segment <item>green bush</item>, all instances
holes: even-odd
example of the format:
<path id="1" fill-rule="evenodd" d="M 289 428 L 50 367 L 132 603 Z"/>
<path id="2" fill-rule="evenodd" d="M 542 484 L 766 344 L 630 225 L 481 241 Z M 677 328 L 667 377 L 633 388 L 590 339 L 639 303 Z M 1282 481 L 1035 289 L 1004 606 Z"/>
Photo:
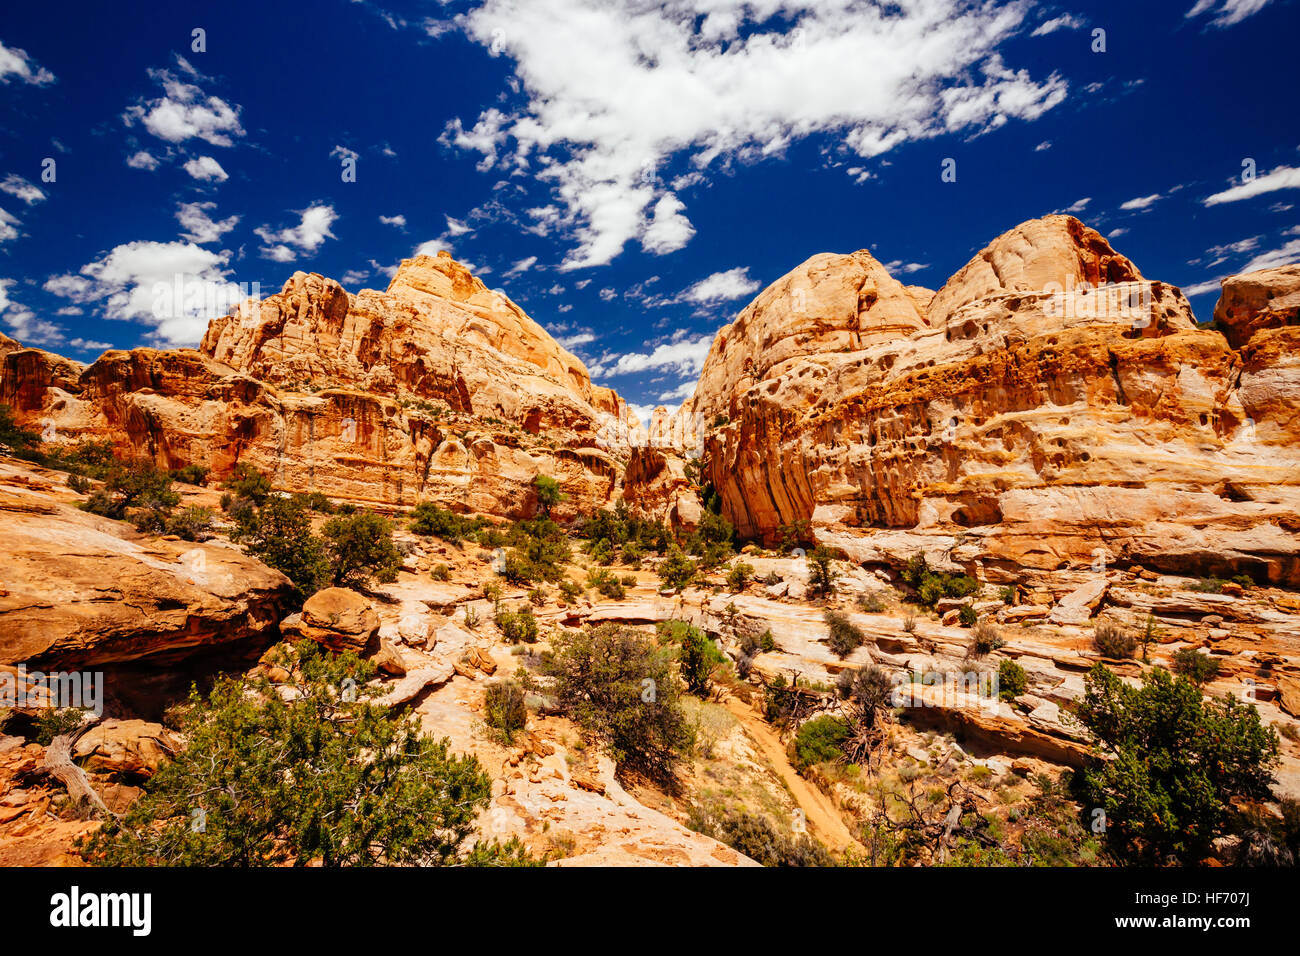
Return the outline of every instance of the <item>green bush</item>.
<path id="1" fill-rule="evenodd" d="M 1081 777 L 1086 807 L 1105 811 L 1105 838 L 1112 853 L 1123 862 L 1146 865 L 1197 864 L 1209 854 L 1213 841 L 1228 829 L 1234 800 L 1268 801 L 1279 744 L 1276 733 L 1262 725 L 1257 710 L 1230 697 L 1207 701 L 1195 685 L 1158 667 L 1146 673 L 1142 688 L 1131 687 L 1099 662 L 1085 677 L 1085 693 L 1076 714 L 1095 739 L 1095 757 Z"/>
<path id="2" fill-rule="evenodd" d="M 445 563 L 439 563 L 433 566 L 430 573 L 433 580 L 443 582 L 449 581 L 451 577 L 451 568 Z"/>
<path id="3" fill-rule="evenodd" d="M 829 628 L 829 635 L 827 639 L 827 645 L 841 659 L 866 642 L 866 634 L 845 615 L 837 611 L 829 610 L 825 612 L 824 618 Z"/>
<path id="4" fill-rule="evenodd" d="M 371 512 L 361 511 L 353 514 L 331 518 L 321 529 L 329 550 L 332 579 L 336 586 L 369 587 L 373 578 L 382 583 L 395 582 L 402 560 L 392 540 L 392 527 L 389 521 Z"/>
<path id="5" fill-rule="evenodd" d="M 801 772 L 818 763 L 836 760 L 841 755 L 843 743 L 851 736 L 851 729 L 847 722 L 832 716 L 824 715 L 807 721 L 801 725 L 793 741 L 794 765 Z"/>
<path id="6" fill-rule="evenodd" d="M 560 581 L 559 588 L 561 593 L 565 601 L 569 603 L 576 603 L 585 593 L 585 589 L 578 583 L 570 578 L 566 577 Z"/>
<path id="7" fill-rule="evenodd" d="M 536 643 L 539 633 L 538 624 L 530 606 L 523 605 L 516 610 L 503 609 L 498 605 L 495 612 L 494 620 L 506 641 L 510 643 Z"/>
<path id="8" fill-rule="evenodd" d="M 512 741 L 515 734 L 526 727 L 527 711 L 525 701 L 525 692 L 520 684 L 512 680 L 490 683 L 485 690 L 485 723 L 499 734 L 502 740 L 508 744 Z"/>
<path id="9" fill-rule="evenodd" d="M 141 532 L 161 532 L 165 530 L 172 510 L 180 501 L 180 496 L 172 487 L 171 473 L 160 469 L 149 459 L 136 459 L 128 462 L 114 461 L 105 472 L 102 487 L 80 506 L 86 511 L 117 520 L 129 519 Z"/>
<path id="10" fill-rule="evenodd" d="M 166 529 L 170 534 L 174 534 L 187 541 L 198 541 L 205 540 L 211 533 L 213 521 L 213 515 L 211 510 L 205 507 L 197 506 L 190 506 L 175 514 L 168 519 Z"/>
<path id="11" fill-rule="evenodd" d="M 539 474 L 533 479 L 533 486 L 537 497 L 538 511 L 541 516 L 549 516 L 552 508 L 567 498 L 557 480 L 551 477 Z"/>
<path id="12" fill-rule="evenodd" d="M 41 434 L 36 431 L 17 425 L 14 418 L 12 406 L 7 405 L 0 405 L 0 445 L 15 453 L 38 449 L 42 443 Z"/>
<path id="13" fill-rule="evenodd" d="M 958 610 L 958 619 L 961 626 L 965 628 L 973 628 L 978 621 L 978 615 L 974 608 L 968 604 L 962 604 Z"/>
<path id="14" fill-rule="evenodd" d="M 604 569 L 590 569 L 587 576 L 587 586 L 596 590 L 604 596 L 614 600 L 623 600 L 626 595 L 625 587 L 616 575 Z"/>
<path id="15" fill-rule="evenodd" d="M 173 480 L 181 483 L 204 487 L 207 481 L 209 469 L 203 466 L 195 464 L 190 464 L 174 470 L 171 473 Z"/>
<path id="16" fill-rule="evenodd" d="M 186 745 L 148 780 L 145 794 L 119 819 L 110 819 L 81 845 L 83 855 L 96 864 L 111 866 L 411 865 L 446 865 L 462 861 L 478 814 L 489 802 L 492 782 L 473 756 L 451 756 L 449 743 L 424 736 L 417 715 L 400 716 L 372 703 L 371 666 L 349 655 L 332 660 L 306 641 L 294 650 L 281 645 L 278 658 L 286 667 L 300 667 L 299 693 L 286 700 L 264 679 L 219 677 L 206 699 L 194 692 L 180 717 Z M 477 862 L 499 856 L 489 847 L 478 847 Z M 355 701 L 339 689 L 356 686 Z"/>
<path id="17" fill-rule="evenodd" d="M 835 555 L 834 551 L 824 546 L 819 545 L 807 554 L 810 575 L 809 584 L 809 593 L 814 595 L 829 596 L 834 594 L 836 590 L 835 582 L 836 573 L 833 569 L 832 562 Z"/>
<path id="18" fill-rule="evenodd" d="M 244 498 L 259 506 L 271 496 L 273 488 L 268 477 L 246 463 L 239 463 L 234 468 L 231 475 L 222 486 L 225 491 L 229 492 L 232 498 Z"/>
<path id="19" fill-rule="evenodd" d="M 715 643 L 700 629 L 684 621 L 674 620 L 658 623 L 657 632 L 661 643 L 670 643 L 678 646 L 678 659 L 680 672 L 688 691 L 697 696 L 707 696 L 709 689 L 711 676 L 718 667 L 726 662 L 727 658 Z"/>
<path id="20" fill-rule="evenodd" d="M 880 593 L 874 591 L 868 594 L 861 595 L 857 598 L 855 603 L 860 610 L 866 613 L 883 613 L 886 609 L 886 605 L 884 600 Z"/>
<path id="21" fill-rule="evenodd" d="M 331 577 L 330 559 L 324 542 L 312 533 L 309 516 L 303 503 L 274 496 L 266 499 L 261 508 L 254 508 L 249 498 L 237 499 L 245 503 L 238 511 L 239 537 L 248 552 L 286 575 L 294 584 L 299 604 L 328 584 Z"/>
<path id="22" fill-rule="evenodd" d="M 726 579 L 729 590 L 735 593 L 743 592 L 754 575 L 754 569 L 752 565 L 742 561 L 736 561 L 728 571 Z"/>
<path id="23" fill-rule="evenodd" d="M 1188 647 L 1180 649 L 1173 654 L 1173 669 L 1175 673 L 1185 677 L 1197 685 L 1205 684 L 1218 676 L 1221 669 L 1220 663 L 1209 655 L 1200 653 L 1196 649 Z"/>
<path id="24" fill-rule="evenodd" d="M 836 861 L 826 847 L 807 834 L 787 834 L 780 832 L 767 816 L 733 807 L 721 815 L 708 814 L 699 808 L 694 808 L 689 820 L 692 828 L 723 843 L 766 867 L 827 867 L 836 865 Z"/>
<path id="25" fill-rule="evenodd" d="M 914 589 L 916 601 L 924 606 L 933 608 L 938 601 L 945 597 L 958 598 L 970 596 L 979 590 L 979 582 L 968 575 L 934 571 L 930 569 L 924 555 L 918 554 L 912 557 L 901 572 L 901 576 L 904 582 Z"/>
<path id="26" fill-rule="evenodd" d="M 1003 700 L 1009 701 L 1025 693 L 1028 687 L 1028 677 L 1023 667 L 1016 662 L 1009 660 L 1004 660 L 999 663 L 998 676 L 999 697 Z"/>
<path id="27" fill-rule="evenodd" d="M 565 632 L 555 637 L 553 651 L 543 656 L 542 671 L 549 679 L 551 691 L 567 714 L 579 723 L 585 731 L 607 747 L 621 775 L 642 776 L 672 789 L 676 787 L 680 762 L 692 745 L 692 734 L 681 706 L 682 684 L 671 667 L 671 654 L 637 631 L 610 623 L 579 632 Z"/>
<path id="28" fill-rule="evenodd" d="M 675 545 L 671 545 L 666 556 L 660 563 L 657 570 L 660 580 L 664 586 L 678 592 L 682 591 L 694 582 L 698 573 L 698 566 L 684 553 Z"/>
<path id="29" fill-rule="evenodd" d="M 451 511 L 440 508 L 435 503 L 426 501 L 416 505 L 411 514 L 408 524 L 408 530 L 421 536 L 436 537 L 451 543 L 458 543 L 481 529 L 484 523 L 481 518 L 466 518 Z"/>

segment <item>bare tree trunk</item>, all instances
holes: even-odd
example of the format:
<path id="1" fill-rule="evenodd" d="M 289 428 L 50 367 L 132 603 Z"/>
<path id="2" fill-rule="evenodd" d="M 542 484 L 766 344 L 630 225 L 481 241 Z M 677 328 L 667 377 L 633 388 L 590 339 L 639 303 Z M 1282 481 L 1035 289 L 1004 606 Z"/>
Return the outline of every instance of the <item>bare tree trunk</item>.
<path id="1" fill-rule="evenodd" d="M 42 769 L 64 785 L 76 805 L 85 801 L 107 816 L 114 816 L 92 786 L 86 774 L 72 759 L 72 745 L 84 730 L 71 735 L 61 735 L 53 739 L 46 751 Z"/>

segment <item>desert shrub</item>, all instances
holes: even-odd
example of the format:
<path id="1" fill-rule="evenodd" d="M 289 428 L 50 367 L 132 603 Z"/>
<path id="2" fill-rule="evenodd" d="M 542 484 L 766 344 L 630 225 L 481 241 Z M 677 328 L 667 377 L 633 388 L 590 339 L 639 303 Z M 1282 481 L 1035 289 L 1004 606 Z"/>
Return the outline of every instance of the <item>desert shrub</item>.
<path id="1" fill-rule="evenodd" d="M 229 493 L 232 499 L 244 498 L 260 506 L 273 493 L 273 488 L 268 477 L 246 463 L 239 463 L 234 468 L 231 475 L 223 485 L 223 489 Z"/>
<path id="2" fill-rule="evenodd" d="M 878 592 L 874 591 L 868 594 L 860 595 L 856 600 L 856 604 L 859 609 L 866 613 L 883 613 L 886 609 L 886 605 L 884 600 Z"/>
<path id="3" fill-rule="evenodd" d="M 693 809 L 688 822 L 692 828 L 723 843 L 766 867 L 827 867 L 836 865 L 836 861 L 826 847 L 806 833 L 797 835 L 782 833 L 767 816 L 734 807 L 719 815 L 711 814 L 698 807 Z"/>
<path id="4" fill-rule="evenodd" d="M 538 505 L 538 511 L 541 516 L 549 516 L 552 508 L 567 498 L 557 480 L 551 477 L 539 474 L 534 478 L 533 483 Z"/>
<path id="5" fill-rule="evenodd" d="M 451 543 L 458 543 L 481 529 L 483 523 L 481 519 L 471 519 L 441 508 L 434 503 L 425 501 L 416 505 L 411 514 L 408 524 L 408 530 L 421 536 L 436 537 Z"/>
<path id="6" fill-rule="evenodd" d="M 974 608 L 968 604 L 962 604 L 958 610 L 958 619 L 961 626 L 967 628 L 973 627 L 978 621 L 978 615 Z"/>
<path id="7" fill-rule="evenodd" d="M 260 508 L 254 508 L 248 498 L 240 499 L 248 503 L 246 518 L 241 519 L 240 539 L 248 552 L 286 575 L 294 583 L 298 604 L 329 584 L 331 574 L 330 559 L 324 542 L 312 532 L 309 516 L 304 506 L 289 499 L 270 496 Z"/>
<path id="8" fill-rule="evenodd" d="M 19 453 L 36 451 L 42 444 L 42 438 L 40 432 L 17 425 L 11 406 L 0 404 L 0 444 L 18 457 L 30 457 Z"/>
<path id="9" fill-rule="evenodd" d="M 1085 694 L 1077 708 L 1077 716 L 1095 738 L 1095 757 L 1081 777 L 1086 806 L 1103 809 L 1106 819 L 1105 839 L 1112 853 L 1123 862 L 1148 865 L 1175 862 L 1192 865 L 1206 858 L 1214 840 L 1229 828 L 1233 802 L 1269 800 L 1279 745 L 1276 733 L 1262 725 L 1257 709 L 1228 696 L 1208 701 L 1193 683 L 1157 667 L 1147 673 L 1141 688 L 1130 686 L 1099 662 L 1085 677 Z"/>
<path id="10" fill-rule="evenodd" d="M 915 633 L 917 625 L 917 620 L 915 616 L 909 613 L 904 616 L 902 624 L 902 628 L 905 633 L 910 634 Z"/>
<path id="11" fill-rule="evenodd" d="M 465 627 L 472 631 L 476 630 L 480 622 L 479 614 L 476 608 L 471 605 L 465 605 L 463 613 L 463 622 Z"/>
<path id="12" fill-rule="evenodd" d="M 499 604 L 495 611 L 494 620 L 506 641 L 510 643 L 535 643 L 538 638 L 538 624 L 531 608 L 527 605 L 522 605 L 516 610 L 503 609 Z"/>
<path id="13" fill-rule="evenodd" d="M 983 657 L 1004 646 L 1005 642 L 996 626 L 987 620 L 978 622 L 972 633 L 972 642 L 968 649 L 968 657 Z"/>
<path id="14" fill-rule="evenodd" d="M 637 581 L 636 575 L 626 574 L 620 578 L 622 584 L 626 587 L 632 587 L 636 585 Z"/>
<path id="15" fill-rule="evenodd" d="M 1102 656 L 1115 659 L 1132 658 L 1138 645 L 1138 639 L 1126 629 L 1108 621 L 1101 621 L 1095 625 L 1093 635 L 1094 646 Z"/>
<path id="16" fill-rule="evenodd" d="M 539 586 L 530 590 L 527 595 L 529 602 L 535 606 L 540 607 L 546 603 L 546 594 L 545 589 Z"/>
<path id="17" fill-rule="evenodd" d="M 512 547 L 506 556 L 506 567 L 501 574 L 513 583 L 525 584 L 537 581 L 557 581 L 564 575 L 564 568 L 571 558 L 571 550 L 563 530 L 548 518 L 543 517 L 516 522 L 505 537 Z"/>
<path id="18" fill-rule="evenodd" d="M 918 554 L 912 557 L 901 572 L 901 576 L 904 582 L 913 588 L 917 602 L 931 608 L 941 599 L 947 597 L 959 598 L 970 596 L 979 590 L 979 582 L 968 575 L 934 571 L 930 569 L 924 555 Z"/>
<path id="19" fill-rule="evenodd" d="M 869 665 L 861 668 L 842 671 L 837 677 L 836 687 L 841 697 L 853 701 L 858 704 L 864 717 L 873 724 L 875 714 L 889 707 L 891 700 L 894 686 L 888 674 L 878 666 Z"/>
<path id="20" fill-rule="evenodd" d="M 433 566 L 430 573 L 433 580 L 444 582 L 449 581 L 451 577 L 451 568 L 445 563 L 439 563 Z"/>
<path id="21" fill-rule="evenodd" d="M 734 593 L 741 593 L 754 577 L 754 566 L 743 561 L 738 561 L 727 570 L 727 587 Z"/>
<path id="22" fill-rule="evenodd" d="M 567 577 L 560 581 L 559 588 L 561 593 L 565 601 L 569 603 L 574 603 L 580 599 L 585 593 L 585 589 L 575 581 Z"/>
<path id="23" fill-rule="evenodd" d="M 331 518 L 321 529 L 329 551 L 332 579 L 337 586 L 368 587 L 373 579 L 386 583 L 395 581 L 402 560 L 392 540 L 392 526 L 389 521 L 371 512 L 362 511 L 349 515 Z"/>
<path id="24" fill-rule="evenodd" d="M 302 493 L 295 493 L 292 497 L 296 500 L 300 501 L 307 510 L 321 514 L 328 515 L 334 514 L 338 510 L 330 498 L 322 492 L 314 491 Z"/>
<path id="25" fill-rule="evenodd" d="M 726 662 L 727 658 L 713 641 L 700 629 L 684 621 L 675 620 L 658 623 L 657 632 L 661 642 L 675 644 L 678 648 L 679 670 L 689 692 L 697 696 L 707 696 L 711 677 L 717 667 Z"/>
<path id="26" fill-rule="evenodd" d="M 614 600 L 623 600 L 626 595 L 625 587 L 616 575 L 604 569 L 590 569 L 587 576 L 587 586 L 594 589 L 604 596 Z"/>
<path id="27" fill-rule="evenodd" d="M 777 550 L 783 555 L 791 553 L 797 547 L 806 547 L 812 544 L 812 539 L 809 529 L 809 522 L 804 519 L 797 519 L 789 525 L 782 525 L 777 528 Z"/>
<path id="28" fill-rule="evenodd" d="M 698 566 L 690 558 L 675 545 L 671 545 L 666 556 L 660 563 L 657 570 L 659 578 L 663 585 L 675 591 L 680 592 L 693 583 L 698 573 Z"/>
<path id="29" fill-rule="evenodd" d="M 185 540 L 192 541 L 202 541 L 210 535 L 213 522 L 213 515 L 211 510 L 205 507 L 197 506 L 190 506 L 171 516 L 168 520 L 166 526 L 167 532 L 178 536 Z"/>
<path id="30" fill-rule="evenodd" d="M 549 678 L 551 691 L 565 712 L 608 749 L 618 765 L 619 773 L 640 775 L 672 788 L 676 785 L 679 762 L 692 745 L 691 734 L 681 705 L 682 683 L 672 669 L 670 652 L 657 646 L 655 641 L 632 629 L 608 624 L 582 631 L 562 633 L 554 641 L 554 650 L 543 657 L 542 672 Z"/>
<path id="31" fill-rule="evenodd" d="M 85 722 L 86 713 L 78 707 L 67 707 L 65 708 L 45 708 L 37 714 L 34 723 L 34 741 L 42 746 L 48 747 L 55 737 L 71 734 Z"/>
<path id="32" fill-rule="evenodd" d="M 1028 687 L 1028 677 L 1023 667 L 1013 660 L 1004 660 L 999 663 L 998 674 L 999 697 L 1003 700 L 1009 701 L 1025 693 Z"/>
<path id="33" fill-rule="evenodd" d="M 448 741 L 424 737 L 418 716 L 401 716 L 371 702 L 370 666 L 350 655 L 330 659 L 306 641 L 294 651 L 281 646 L 282 661 L 301 672 L 298 695 L 283 697 L 264 679 L 219 677 L 206 699 L 194 692 L 179 716 L 187 745 L 146 782 L 144 795 L 120 819 L 112 818 L 80 846 L 92 863 L 110 866 L 170 865 L 201 866 L 451 864 L 462 860 L 478 814 L 489 802 L 492 782 L 473 756 L 452 756 Z M 475 859 L 480 863 L 499 856 L 492 848 L 479 846 Z M 356 695 L 339 694 L 346 681 L 360 686 Z"/>
<path id="34" fill-rule="evenodd" d="M 583 549 L 595 557 L 599 555 L 609 559 L 600 563 L 612 563 L 613 555 L 621 549 L 623 562 L 634 564 L 647 552 L 665 553 L 670 537 L 662 522 L 652 522 L 632 514 L 623 500 L 619 500 L 613 509 L 600 510 L 580 523 L 577 533 L 588 541 Z"/>
<path id="35" fill-rule="evenodd" d="M 171 474 L 174 481 L 190 485 L 201 486 L 206 485 L 209 469 L 204 466 L 194 464 L 190 464 L 177 469 L 172 470 Z"/>
<path id="36" fill-rule="evenodd" d="M 843 743 L 851 736 L 851 730 L 847 722 L 829 715 L 823 715 L 807 721 L 801 725 L 792 742 L 793 762 L 796 768 L 802 772 L 817 763 L 836 760 L 841 755 Z"/>
<path id="37" fill-rule="evenodd" d="M 1180 649 L 1173 654 L 1173 669 L 1175 673 L 1185 677 L 1195 684 L 1199 685 L 1209 682 L 1219 675 L 1221 668 L 1220 663 L 1209 655 L 1200 653 L 1196 649 L 1188 647 Z"/>
<path id="38" fill-rule="evenodd" d="M 698 526 L 686 542 L 686 549 L 690 554 L 699 556 L 701 567 L 709 569 L 714 568 L 721 564 L 732 554 L 734 547 L 734 527 L 718 513 L 706 508 L 703 512 Z"/>
<path id="39" fill-rule="evenodd" d="M 102 487 L 91 495 L 81 506 L 84 510 L 117 520 L 128 520 L 143 532 L 160 533 L 165 531 L 173 508 L 180 502 L 180 496 L 172 487 L 171 473 L 156 467 L 149 459 L 136 459 L 128 462 L 114 461 L 105 473 Z"/>
<path id="40" fill-rule="evenodd" d="M 999 591 L 999 597 L 1003 604 L 1009 606 L 1013 606 L 1017 603 L 1018 595 L 1016 587 L 1012 585 L 1003 586 Z"/>
<path id="41" fill-rule="evenodd" d="M 517 682 L 512 680 L 492 682 L 486 687 L 484 703 L 486 723 L 507 743 L 512 741 L 515 733 L 525 728 L 527 716 L 524 688 Z"/>
<path id="42" fill-rule="evenodd" d="M 829 610 L 823 615 L 829 629 L 829 634 L 827 640 L 828 647 L 842 659 L 866 641 L 866 634 L 845 615 L 837 611 Z"/>
<path id="43" fill-rule="evenodd" d="M 91 480 L 79 474 L 70 474 L 67 480 L 67 485 L 69 489 L 79 494 L 89 494 L 93 488 L 93 484 Z"/>
<path id="44" fill-rule="evenodd" d="M 1039 791 L 1030 797 L 1022 813 L 1021 849 L 1023 862 L 1031 866 L 1092 866 L 1101 861 L 1104 851 L 1102 839 L 1091 831 L 1091 820 L 1081 821 L 1077 806 L 1070 798 L 1070 775 L 1068 771 L 1057 782 L 1045 774 L 1038 774 L 1033 782 Z"/>
<path id="45" fill-rule="evenodd" d="M 481 587 L 481 592 L 484 598 L 494 603 L 498 602 L 501 598 L 503 593 L 500 585 L 493 581 L 487 581 Z"/>
<path id="46" fill-rule="evenodd" d="M 818 546 L 808 553 L 807 558 L 809 569 L 809 593 L 814 595 L 827 596 L 833 595 L 836 591 L 835 580 L 837 575 L 832 566 L 835 552 L 824 546 Z"/>

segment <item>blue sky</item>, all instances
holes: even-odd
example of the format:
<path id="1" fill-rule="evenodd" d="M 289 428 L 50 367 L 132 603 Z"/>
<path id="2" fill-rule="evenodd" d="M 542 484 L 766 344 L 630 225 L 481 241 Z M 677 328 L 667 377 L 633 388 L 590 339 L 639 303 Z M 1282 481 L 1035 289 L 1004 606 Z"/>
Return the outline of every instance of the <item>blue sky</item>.
<path id="1" fill-rule="evenodd" d="M 520 304 L 639 410 L 687 396 L 715 331 L 770 282 L 815 253 L 870 249 L 903 282 L 936 288 L 993 237 L 1027 218 L 1067 210 L 1099 229 L 1147 275 L 1183 286 L 1201 319 L 1211 316 L 1221 275 L 1300 259 L 1299 3 L 1295 0 L 974 4 L 957 0 L 911 0 L 883 5 L 852 0 L 484 0 L 321 0 L 312 3 L 9 4 L 0 25 L 0 329 L 24 342 L 90 361 L 105 347 L 195 346 L 208 316 L 241 286 L 271 294 L 297 269 L 336 277 L 350 290 L 385 287 L 395 264 L 416 252 L 447 248 Z M 210 295 L 187 311 L 159 309 L 156 284 L 178 274 Z M 955 160 L 956 182 L 940 177 L 947 159 Z"/>

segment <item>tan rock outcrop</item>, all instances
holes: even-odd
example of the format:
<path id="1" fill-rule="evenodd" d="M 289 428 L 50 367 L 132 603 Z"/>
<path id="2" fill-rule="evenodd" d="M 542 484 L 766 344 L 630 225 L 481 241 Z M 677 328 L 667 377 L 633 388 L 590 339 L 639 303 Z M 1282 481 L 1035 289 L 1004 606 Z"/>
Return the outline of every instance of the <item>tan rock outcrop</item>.
<path id="1" fill-rule="evenodd" d="M 287 617 L 280 625 L 281 634 L 288 640 L 310 640 L 336 653 L 349 652 L 362 655 L 380 651 L 378 636 L 380 621 L 370 602 L 357 592 L 345 588 L 331 587 L 316 592 L 304 604 L 301 612 Z"/>
<path id="2" fill-rule="evenodd" d="M 739 534 L 774 540 L 780 527 L 809 521 L 817 538 L 860 561 L 898 564 L 919 551 L 936 563 L 997 575 L 1131 561 L 1163 571 L 1227 575 L 1243 572 L 1277 583 L 1300 584 L 1300 442 L 1300 375 L 1292 326 L 1261 329 L 1239 353 L 1217 332 L 1199 329 L 1180 290 L 1146 278 L 1098 233 L 1066 215 L 1024 223 L 992 242 L 935 294 L 926 307 L 867 253 L 816 256 L 761 293 L 715 340 L 694 397 L 682 410 L 702 424 L 707 472 Z M 1232 321 L 1251 329 L 1255 314 L 1237 305 Z"/>
<path id="3" fill-rule="evenodd" d="M 0 664 L 28 663 L 45 667 L 88 668 L 133 661 L 173 661 L 200 650 L 272 638 L 291 586 L 287 578 L 226 543 L 195 543 L 138 535 L 130 525 L 78 511 L 64 485 L 67 476 L 0 457 L 0 569 Z"/>
<path id="4" fill-rule="evenodd" d="M 492 291 L 447 255 L 404 260 L 385 293 L 367 289 L 354 296 L 326 277 L 296 272 L 280 292 L 212 321 L 199 350 L 107 352 L 89 368 L 7 340 L 0 342 L 0 403 L 12 405 L 23 424 L 52 427 L 56 442 L 107 436 L 125 452 L 152 456 L 162 465 L 207 464 L 219 478 L 241 461 L 272 475 L 277 487 L 292 491 L 321 491 L 334 498 L 380 508 L 406 507 L 428 499 L 460 510 L 518 517 L 536 508 L 530 482 L 540 473 L 558 478 L 569 498 L 556 510 L 561 518 L 607 504 L 617 493 L 629 446 L 643 442 L 646 432 L 614 391 L 592 385 L 585 367 L 503 294 Z"/>

